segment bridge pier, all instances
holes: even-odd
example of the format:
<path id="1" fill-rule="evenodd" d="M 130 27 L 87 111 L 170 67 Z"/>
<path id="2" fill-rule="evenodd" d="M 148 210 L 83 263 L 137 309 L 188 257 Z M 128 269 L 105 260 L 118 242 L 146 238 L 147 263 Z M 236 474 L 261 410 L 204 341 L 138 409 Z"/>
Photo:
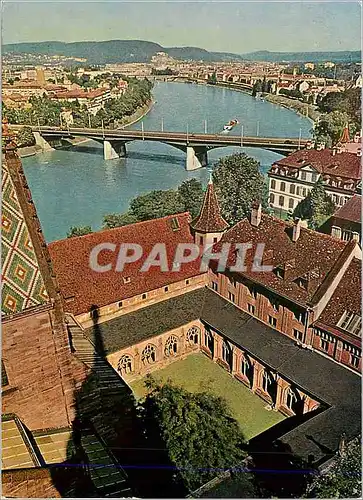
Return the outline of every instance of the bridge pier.
<path id="1" fill-rule="evenodd" d="M 50 144 L 50 143 L 46 141 L 42 135 L 38 132 L 34 131 L 33 134 L 35 138 L 36 144 L 36 145 L 40 146 L 43 151 L 45 152 L 50 151 L 54 151 L 54 149 Z"/>
<path id="2" fill-rule="evenodd" d="M 103 143 L 104 155 L 104 159 L 106 160 L 115 159 L 126 156 L 126 143 L 122 141 L 110 141 L 104 140 Z"/>
<path id="3" fill-rule="evenodd" d="M 195 147 L 187 146 L 186 151 L 187 156 L 186 161 L 186 170 L 191 171 L 207 166 L 208 162 L 207 151 L 207 147 Z"/>

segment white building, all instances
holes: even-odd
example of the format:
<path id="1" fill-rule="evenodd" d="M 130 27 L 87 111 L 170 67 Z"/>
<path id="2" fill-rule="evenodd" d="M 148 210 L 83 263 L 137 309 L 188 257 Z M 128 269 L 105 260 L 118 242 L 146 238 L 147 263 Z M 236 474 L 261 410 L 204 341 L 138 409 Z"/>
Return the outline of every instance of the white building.
<path id="1" fill-rule="evenodd" d="M 287 211 L 295 209 L 299 202 L 305 198 L 319 178 L 322 177 L 326 191 L 331 197 L 337 207 L 341 206 L 359 190 L 361 178 L 361 160 L 360 153 L 356 154 L 345 152 L 343 147 L 328 149 L 306 149 L 298 151 L 274 163 L 268 173 L 269 181 L 269 199 L 271 207 Z"/>

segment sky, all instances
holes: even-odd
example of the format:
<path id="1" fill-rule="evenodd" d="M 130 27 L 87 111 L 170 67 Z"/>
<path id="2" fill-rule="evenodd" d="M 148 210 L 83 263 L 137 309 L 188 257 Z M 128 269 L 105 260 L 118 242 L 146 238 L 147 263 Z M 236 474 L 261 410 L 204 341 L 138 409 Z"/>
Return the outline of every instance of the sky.
<path id="1" fill-rule="evenodd" d="M 2 31 L 3 43 L 56 40 L 68 42 L 89 40 L 136 39 L 156 42 L 165 47 L 176 46 L 195 46 L 214 51 L 244 53 L 258 50 L 281 51 L 316 51 L 359 50 L 361 46 L 361 6 L 357 1 L 325 2 L 249 1 L 195 1 L 191 2 L 168 0 L 155 2 L 151 0 L 130 2 L 106 0 L 93 2 L 85 1 L 21 1 L 3 0 Z"/>

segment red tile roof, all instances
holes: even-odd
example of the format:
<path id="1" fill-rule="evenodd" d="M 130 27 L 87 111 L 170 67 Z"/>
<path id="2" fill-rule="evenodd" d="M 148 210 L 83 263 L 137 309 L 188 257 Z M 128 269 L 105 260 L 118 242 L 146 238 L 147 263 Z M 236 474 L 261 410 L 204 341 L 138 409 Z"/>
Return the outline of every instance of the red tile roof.
<path id="1" fill-rule="evenodd" d="M 106 93 L 106 89 L 97 89 L 90 91 L 80 90 L 76 90 L 64 91 L 60 92 L 56 92 L 54 96 L 58 99 L 82 98 L 88 99 L 92 99 L 96 97 L 98 97 Z"/>
<path id="2" fill-rule="evenodd" d="M 352 222 L 361 223 L 362 203 L 362 199 L 360 195 L 355 195 L 348 200 L 345 204 L 334 213 L 334 217 Z"/>
<path id="3" fill-rule="evenodd" d="M 329 273 L 345 248 L 349 243 L 335 239 L 329 235 L 323 234 L 301 227 L 299 239 L 295 242 L 292 241 L 292 234 L 293 224 L 285 222 L 271 216 L 263 214 L 260 224 L 256 227 L 251 225 L 248 219 L 242 220 L 224 234 L 220 241 L 213 246 L 213 252 L 221 251 L 221 245 L 226 242 L 230 242 L 231 246 L 227 266 L 232 266 L 236 263 L 235 243 L 251 243 L 253 248 L 247 251 L 245 262 L 247 270 L 240 273 L 245 277 L 270 289 L 276 293 L 298 303 L 306 306 L 324 283 Z M 280 268 L 287 273 L 284 278 L 278 277 L 276 272 L 258 272 L 252 271 L 252 265 L 257 243 L 265 243 L 263 265 L 271 265 L 275 268 Z M 296 282 L 297 278 L 303 278 L 308 280 L 307 290 Z"/>
<path id="4" fill-rule="evenodd" d="M 88 312 L 92 305 L 103 306 L 153 290 L 184 279 L 200 274 L 200 261 L 182 264 L 180 271 L 174 271 L 162 272 L 159 267 L 151 267 L 148 272 L 140 272 L 140 268 L 153 247 L 157 243 L 165 243 L 168 260 L 168 268 L 172 269 L 172 263 L 178 243 L 193 243 L 193 239 L 189 227 L 190 214 L 184 213 L 107 230 L 96 232 L 88 235 L 60 240 L 49 244 L 49 250 L 57 278 L 64 299 L 74 297 L 74 300 L 67 301 L 65 308 L 74 314 Z M 116 272 L 115 267 L 120 243 L 137 243 L 143 247 L 143 255 L 140 261 L 127 264 L 122 272 Z M 112 270 L 101 273 L 93 271 L 90 267 L 89 262 L 91 250 L 97 245 L 106 242 L 117 244 L 116 252 L 105 251 L 100 253 L 98 261 L 102 265 L 112 262 Z M 123 278 L 129 277 L 131 282 L 125 283 Z"/>
<path id="5" fill-rule="evenodd" d="M 212 181 L 211 180 L 208 184 L 206 192 L 204 198 L 202 207 L 199 215 L 193 220 L 191 224 L 192 228 L 196 230 L 204 233 L 208 233 L 221 232 L 228 228 L 228 224 L 223 218 L 220 213 L 220 209 L 216 195 L 214 189 Z"/>
<path id="6" fill-rule="evenodd" d="M 331 149 L 318 150 L 314 149 L 304 149 L 291 154 L 287 157 L 277 161 L 273 165 L 283 166 L 296 169 L 300 169 L 309 165 L 320 173 L 360 180 L 362 175 L 361 162 L 361 158 L 353 154 L 345 152 L 333 154 Z"/>
<path id="7" fill-rule="evenodd" d="M 345 311 L 353 313 L 361 316 L 361 274 L 362 270 L 361 265 L 361 261 L 355 258 L 352 261 L 342 278 L 329 302 L 323 311 L 315 325 L 328 329 L 331 327 L 338 330 L 337 324 Z"/>

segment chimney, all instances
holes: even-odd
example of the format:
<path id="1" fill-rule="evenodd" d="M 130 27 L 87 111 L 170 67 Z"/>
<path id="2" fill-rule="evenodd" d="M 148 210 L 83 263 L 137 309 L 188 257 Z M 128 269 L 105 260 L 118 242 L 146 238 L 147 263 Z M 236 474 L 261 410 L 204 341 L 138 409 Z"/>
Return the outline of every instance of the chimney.
<path id="1" fill-rule="evenodd" d="M 262 215 L 262 208 L 261 203 L 257 202 L 252 203 L 251 216 L 250 222 L 252 226 L 258 227 L 261 221 Z"/>
<path id="2" fill-rule="evenodd" d="M 301 219 L 297 218 L 296 218 L 294 222 L 293 230 L 292 235 L 292 241 L 295 242 L 299 239 L 300 235 L 301 227 Z"/>
<path id="3" fill-rule="evenodd" d="M 283 277 L 284 279 L 288 279 L 292 278 L 295 273 L 295 259 L 291 259 L 286 262 L 285 263 L 283 267 Z"/>
<path id="4" fill-rule="evenodd" d="M 335 156 L 337 152 L 337 148 L 334 146 L 332 149 L 332 155 Z"/>

